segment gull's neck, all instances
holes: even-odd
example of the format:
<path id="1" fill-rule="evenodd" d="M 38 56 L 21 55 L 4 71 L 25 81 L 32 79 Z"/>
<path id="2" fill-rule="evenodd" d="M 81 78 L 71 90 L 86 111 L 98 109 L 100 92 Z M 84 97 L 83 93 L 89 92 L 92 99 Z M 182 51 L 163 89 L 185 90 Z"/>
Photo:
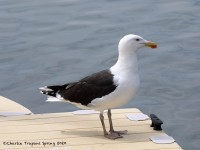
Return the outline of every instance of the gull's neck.
<path id="1" fill-rule="evenodd" d="M 130 73 L 133 74 L 137 74 L 138 72 L 138 66 L 137 57 L 135 51 L 132 51 L 132 53 L 120 53 L 120 50 L 119 53 L 118 59 L 115 65 L 111 67 L 111 71 L 115 74 L 127 73 L 130 74 Z"/>

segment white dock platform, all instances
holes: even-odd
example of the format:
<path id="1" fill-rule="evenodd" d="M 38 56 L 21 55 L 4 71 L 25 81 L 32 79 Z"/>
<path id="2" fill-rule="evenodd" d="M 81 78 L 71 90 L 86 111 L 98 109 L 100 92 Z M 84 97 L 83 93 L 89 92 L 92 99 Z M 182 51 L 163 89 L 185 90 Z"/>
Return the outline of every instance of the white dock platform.
<path id="1" fill-rule="evenodd" d="M 128 130 L 128 134 L 123 136 L 124 138 L 113 140 L 111 140 L 104 138 L 101 125 L 98 114 L 76 115 L 71 112 L 61 113 L 37 114 L 17 116 L 0 117 L 0 150 L 112 150 L 110 149 L 119 150 L 163 150 L 181 150 L 181 147 L 175 142 L 171 144 L 156 144 L 151 141 L 148 137 L 155 135 L 165 135 L 164 131 L 155 131 L 150 125 L 152 120 L 138 121 L 132 121 L 127 118 L 126 114 L 131 113 L 142 113 L 140 110 L 134 108 L 130 109 L 116 109 L 112 110 L 113 116 L 113 123 L 116 130 Z M 17 108 L 19 106 L 18 112 L 22 110 L 22 107 L 18 104 L 14 102 L 8 101 L 3 103 L 4 106 L 1 105 L 0 112 L 11 110 L 4 107 L 8 107 Z M 105 113 L 105 122 L 108 129 L 108 123 L 107 116 Z M 0 96 L 0 102 L 7 100 Z"/>

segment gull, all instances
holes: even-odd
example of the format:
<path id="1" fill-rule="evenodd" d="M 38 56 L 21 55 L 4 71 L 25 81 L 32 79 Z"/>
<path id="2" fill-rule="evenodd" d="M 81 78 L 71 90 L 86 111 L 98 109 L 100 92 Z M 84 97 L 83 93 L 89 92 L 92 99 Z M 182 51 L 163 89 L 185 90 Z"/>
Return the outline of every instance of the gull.
<path id="1" fill-rule="evenodd" d="M 122 134 L 126 134 L 128 130 L 120 131 L 115 131 L 113 126 L 112 119 L 111 109 L 122 106 L 132 100 L 136 95 L 138 91 L 140 83 L 138 69 L 138 65 L 136 52 L 140 49 L 146 47 L 157 48 L 156 43 L 146 40 L 140 36 L 134 34 L 130 34 L 125 36 L 119 41 L 118 48 L 118 59 L 116 63 L 111 67 L 83 78 L 78 81 L 72 82 L 65 84 L 61 85 L 45 86 L 40 88 L 40 92 L 48 96 L 47 101 L 52 102 L 64 101 L 75 105 L 79 108 L 84 109 L 93 109 L 100 112 L 99 116 L 103 129 L 103 133 L 106 138 L 112 139 L 123 138 Z M 108 110 L 107 113 L 110 126 L 109 132 L 107 132 L 104 121 L 104 110 Z"/>

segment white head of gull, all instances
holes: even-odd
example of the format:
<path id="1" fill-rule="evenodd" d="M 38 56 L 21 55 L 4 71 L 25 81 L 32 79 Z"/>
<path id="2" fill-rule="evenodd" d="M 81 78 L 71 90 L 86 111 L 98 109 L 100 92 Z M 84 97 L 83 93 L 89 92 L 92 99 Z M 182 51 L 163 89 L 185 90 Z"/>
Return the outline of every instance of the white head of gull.
<path id="1" fill-rule="evenodd" d="M 121 138 L 122 134 L 126 134 L 127 131 L 114 131 L 111 115 L 111 109 L 114 108 L 119 107 L 127 103 L 134 98 L 138 90 L 140 82 L 139 79 L 137 58 L 136 53 L 138 49 L 145 47 L 155 48 L 157 47 L 156 43 L 148 41 L 141 37 L 133 34 L 130 34 L 123 37 L 120 41 L 118 47 L 118 51 L 119 55 L 116 64 L 110 68 L 93 74 L 82 79 L 78 81 L 65 84 L 61 85 L 47 86 L 40 88 L 42 94 L 48 95 L 47 101 L 52 102 L 62 101 L 74 104 L 78 107 L 84 109 L 93 109 L 101 112 L 99 116 L 102 124 L 104 135 L 106 138 L 113 139 Z M 108 113 L 110 127 L 109 134 L 106 130 L 104 122 L 104 118 L 103 114 L 104 110 L 108 110 L 107 115 Z"/>

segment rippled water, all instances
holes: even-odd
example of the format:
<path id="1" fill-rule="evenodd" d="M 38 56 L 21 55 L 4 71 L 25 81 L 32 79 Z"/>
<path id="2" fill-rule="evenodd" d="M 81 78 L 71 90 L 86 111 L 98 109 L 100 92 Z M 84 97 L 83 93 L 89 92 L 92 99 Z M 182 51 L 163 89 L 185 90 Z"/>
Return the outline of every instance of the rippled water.
<path id="1" fill-rule="evenodd" d="M 35 113 L 70 111 L 77 109 L 69 104 L 45 103 L 45 97 L 39 93 L 38 87 L 50 84 L 60 84 L 75 80 L 94 72 L 110 67 L 115 63 L 117 55 L 117 44 L 120 38 L 129 33 L 133 33 L 138 34 L 149 40 L 156 41 L 160 47 L 156 50 L 146 49 L 140 50 L 138 53 L 141 81 L 141 87 L 137 99 L 123 107 L 138 107 L 147 114 L 154 113 L 158 115 L 164 122 L 164 128 L 167 133 L 175 138 L 180 145 L 185 149 L 192 150 L 199 150 L 200 136 L 200 82 L 199 78 L 200 74 L 200 26 L 200 1 L 196 0 L 170 0 L 166 1 L 162 0 L 141 1 L 131 0 L 120 1 L 118 0 L 104 0 L 100 1 L 84 0 L 28 0 L 0 0 L 0 94 L 9 98 L 13 99 L 29 108 Z"/>

